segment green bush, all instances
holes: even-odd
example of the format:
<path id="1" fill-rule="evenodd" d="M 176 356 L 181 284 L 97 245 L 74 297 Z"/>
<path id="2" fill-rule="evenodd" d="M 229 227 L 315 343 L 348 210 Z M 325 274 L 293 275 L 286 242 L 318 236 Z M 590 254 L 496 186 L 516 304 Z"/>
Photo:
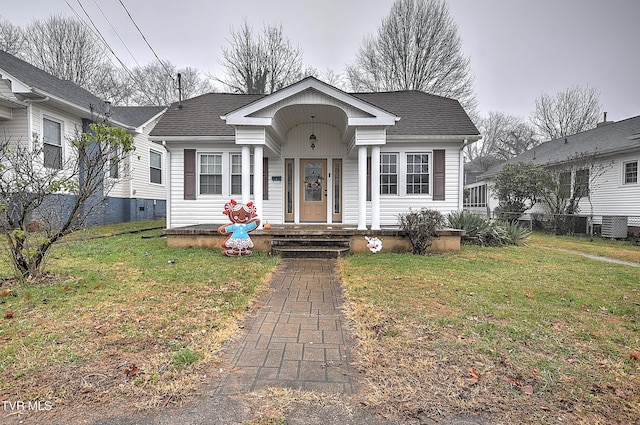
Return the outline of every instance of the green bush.
<path id="1" fill-rule="evenodd" d="M 465 230 L 465 235 L 462 236 L 461 241 L 468 244 L 475 244 L 485 246 L 495 246 L 518 245 L 527 237 L 532 233 L 529 230 L 509 222 L 504 223 L 496 221 L 492 221 L 480 215 L 466 211 L 451 212 L 447 217 L 448 225 L 453 228 Z"/>
<path id="2" fill-rule="evenodd" d="M 403 213 L 398 216 L 400 227 L 409 239 L 412 246 L 412 250 L 413 254 L 420 255 L 426 254 L 428 247 L 432 245 L 432 239 L 436 234 L 436 230 L 444 226 L 445 220 L 439 211 L 423 208 L 418 211 L 411 210 L 407 213 Z"/>

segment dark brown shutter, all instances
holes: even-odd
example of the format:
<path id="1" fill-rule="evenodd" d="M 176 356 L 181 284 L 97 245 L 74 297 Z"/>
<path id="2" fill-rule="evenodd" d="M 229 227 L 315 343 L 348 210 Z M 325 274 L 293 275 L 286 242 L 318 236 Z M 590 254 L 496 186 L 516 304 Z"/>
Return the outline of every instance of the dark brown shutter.
<path id="1" fill-rule="evenodd" d="M 268 200 L 268 189 L 269 185 L 268 178 L 268 158 L 264 156 L 263 161 L 263 200 Z"/>
<path id="2" fill-rule="evenodd" d="M 433 163 L 434 172 L 433 181 L 434 185 L 433 192 L 433 200 L 441 201 L 445 200 L 445 150 L 434 150 L 433 153 L 434 158 Z"/>
<path id="3" fill-rule="evenodd" d="M 196 149 L 184 149 L 184 200 L 196 200 Z"/>

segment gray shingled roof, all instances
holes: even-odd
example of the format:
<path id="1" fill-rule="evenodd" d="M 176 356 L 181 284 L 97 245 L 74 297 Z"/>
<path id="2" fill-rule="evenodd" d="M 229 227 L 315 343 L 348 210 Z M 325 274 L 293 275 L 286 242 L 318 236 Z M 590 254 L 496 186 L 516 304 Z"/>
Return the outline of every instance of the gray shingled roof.
<path id="1" fill-rule="evenodd" d="M 234 128 L 227 125 L 220 117 L 231 111 L 246 105 L 264 96 L 260 95 L 227 94 L 223 93 L 209 93 L 186 100 L 182 102 L 182 108 L 178 108 L 178 103 L 172 104 L 151 132 L 151 136 L 235 136 Z"/>
<path id="2" fill-rule="evenodd" d="M 388 129 L 387 135 L 440 135 L 444 136 L 479 135 L 479 132 L 457 100 L 447 98 L 413 90 L 409 91 L 367 93 L 355 93 L 353 96 L 387 111 L 401 118 L 396 124 Z"/>
<path id="3" fill-rule="evenodd" d="M 388 130 L 388 135 L 429 135 L 456 136 L 479 135 L 478 131 L 461 106 L 458 101 L 417 91 L 403 91 L 399 92 L 363 93 L 351 94 L 357 98 L 402 118 Z M 234 128 L 228 125 L 219 117 L 249 104 L 266 95 L 251 95 L 216 93 L 210 93 L 181 102 L 182 110 L 173 103 L 150 134 L 155 137 L 187 136 L 235 136 Z"/>
<path id="4" fill-rule="evenodd" d="M 138 127 L 144 124 L 167 108 L 163 106 L 116 106 L 111 108 L 114 114 L 119 117 L 126 117 L 127 123 L 135 127 Z"/>
<path id="5" fill-rule="evenodd" d="M 531 162 L 541 165 L 549 165 L 563 163 L 579 157 L 594 155 L 599 156 L 634 150 L 640 150 L 640 140 L 631 140 L 631 136 L 640 131 L 640 115 L 589 130 L 573 135 L 548 141 L 542 144 L 491 168 L 479 177 L 484 178 L 491 177 L 499 172 L 506 163 L 523 162 Z"/>
<path id="6" fill-rule="evenodd" d="M 0 69 L 10 74 L 21 82 L 28 86 L 39 90 L 47 95 L 61 99 L 75 106 L 86 110 L 90 109 L 90 104 L 101 108 L 105 101 L 85 89 L 70 81 L 60 79 L 4 51 L 0 50 Z M 147 120 L 159 112 L 163 108 L 157 109 L 155 113 L 151 113 L 151 109 L 135 111 L 127 109 L 129 107 L 123 107 L 119 108 L 115 108 L 111 117 L 115 122 L 134 127 L 138 127 L 142 114 L 151 114 L 147 116 Z"/>

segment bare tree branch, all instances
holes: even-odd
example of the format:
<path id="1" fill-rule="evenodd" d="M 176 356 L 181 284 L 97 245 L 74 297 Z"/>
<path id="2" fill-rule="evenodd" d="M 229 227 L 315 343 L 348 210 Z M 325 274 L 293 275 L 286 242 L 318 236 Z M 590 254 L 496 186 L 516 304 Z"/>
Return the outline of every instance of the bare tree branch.
<path id="1" fill-rule="evenodd" d="M 469 59 L 463 55 L 461 40 L 457 32 L 457 27 L 451 18 L 446 3 L 442 0 L 395 0 L 389 15 L 382 22 L 376 35 L 367 37 L 363 40 L 355 62 L 346 69 L 353 91 L 419 90 L 459 100 L 471 115 L 475 115 L 477 106 L 474 91 Z"/>
<path id="2" fill-rule="evenodd" d="M 17 57 L 21 57 L 24 49 L 25 41 L 24 33 L 21 27 L 14 25 L 6 19 L 0 19 L 0 49 Z"/>
<path id="3" fill-rule="evenodd" d="M 246 20 L 240 29 L 231 28 L 230 48 L 222 48 L 223 59 L 219 62 L 226 70 L 226 78 L 211 77 L 227 86 L 228 90 L 239 93 L 255 94 L 272 93 L 294 82 L 302 76 L 302 51 L 297 47 L 293 47 L 288 39 L 283 36 L 282 26 L 265 26 L 261 33 L 256 34 Z"/>
<path id="4" fill-rule="evenodd" d="M 536 108 L 531 117 L 531 122 L 542 137 L 550 140 L 575 134 L 596 127 L 602 109 L 599 99 L 599 92 L 594 88 L 573 86 L 552 96 L 544 93 L 536 99 Z"/>

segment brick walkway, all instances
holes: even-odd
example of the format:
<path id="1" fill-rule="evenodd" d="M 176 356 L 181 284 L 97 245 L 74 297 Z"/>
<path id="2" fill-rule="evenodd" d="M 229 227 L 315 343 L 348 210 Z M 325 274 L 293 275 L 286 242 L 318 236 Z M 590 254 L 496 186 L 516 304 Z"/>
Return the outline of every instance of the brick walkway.
<path id="1" fill-rule="evenodd" d="M 340 283 L 336 276 L 336 260 L 326 259 L 283 259 L 271 280 L 271 291 L 256 314 L 247 320 L 245 337 L 230 348 L 232 370 L 215 390 L 215 394 L 232 394 L 245 393 L 268 386 L 274 386 L 334 393 L 350 393 L 354 391 L 356 383 L 352 376 L 354 372 L 349 363 L 351 340 L 344 326 L 344 318 L 341 311 L 342 297 Z M 232 350 L 237 346 L 234 356 Z"/>

